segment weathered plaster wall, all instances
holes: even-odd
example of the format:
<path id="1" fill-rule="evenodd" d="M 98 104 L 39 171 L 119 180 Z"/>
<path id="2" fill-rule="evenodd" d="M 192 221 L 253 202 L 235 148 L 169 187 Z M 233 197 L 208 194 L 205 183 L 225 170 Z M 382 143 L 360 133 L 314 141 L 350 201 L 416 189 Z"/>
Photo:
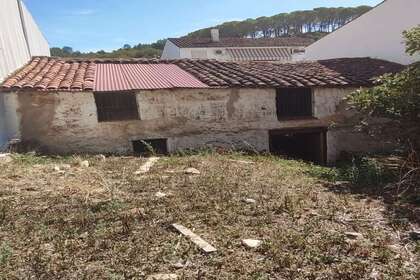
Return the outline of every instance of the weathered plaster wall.
<path id="1" fill-rule="evenodd" d="M 41 147 L 51 152 L 63 153 L 68 152 L 114 152 L 123 153 L 132 151 L 131 141 L 141 139 L 168 138 L 170 152 L 192 146 L 197 147 L 206 144 L 213 146 L 219 141 L 223 147 L 232 143 L 254 146 L 258 150 L 268 150 L 268 130 L 300 126 L 319 126 L 320 122 L 316 120 L 302 120 L 279 122 L 276 117 L 275 96 L 275 89 L 206 89 L 208 90 L 142 91 L 137 93 L 140 120 L 102 123 L 98 123 L 96 109 L 93 94 L 88 92 L 62 93 L 31 93 L 19 94 L 19 105 L 18 112 L 21 117 L 20 128 L 22 132 L 22 140 L 26 142 L 35 142 Z"/>
<path id="2" fill-rule="evenodd" d="M 244 148 L 252 150 L 269 151 L 269 130 L 286 128 L 331 126 L 328 136 L 328 159 L 333 162 L 342 151 L 363 151 L 382 146 L 372 141 L 363 133 L 356 133 L 346 122 L 353 117 L 351 112 L 345 110 L 345 102 L 341 99 L 355 89 L 314 89 L 314 115 L 317 119 L 278 121 L 276 113 L 276 89 L 204 89 L 202 90 L 175 90 L 141 91 L 136 94 L 140 120 L 98 123 L 93 93 L 88 92 L 60 93 L 20 93 L 14 97 L 17 104 L 9 103 L 17 109 L 21 137 L 24 142 L 33 143 L 49 152 L 58 153 L 128 153 L 132 151 L 132 141 L 145 139 L 168 138 L 168 148 L 171 153 L 178 150 L 201 148 L 205 146 L 231 148 Z"/>
<path id="3" fill-rule="evenodd" d="M 348 95 L 356 90 L 356 88 L 318 88 L 313 90 L 313 94 L 314 98 L 313 99 L 315 103 L 314 110 L 314 117 L 321 119 L 327 118 L 335 115 L 340 104 L 344 104 L 343 99 Z"/>
<path id="4" fill-rule="evenodd" d="M 350 109 L 344 98 L 359 88 L 320 88 L 313 91 L 315 103 L 314 110 L 314 116 L 318 118 L 329 126 L 329 130 L 327 136 L 327 141 L 328 145 L 327 156 L 329 162 L 335 162 L 339 157 L 342 152 L 375 152 L 391 150 L 396 147 L 396 143 L 390 138 L 385 139 L 379 135 L 375 137 L 359 129 L 363 116 L 355 111 Z M 371 123 L 372 127 L 378 127 L 382 126 L 388 122 L 388 120 L 382 119 L 372 119 Z"/>

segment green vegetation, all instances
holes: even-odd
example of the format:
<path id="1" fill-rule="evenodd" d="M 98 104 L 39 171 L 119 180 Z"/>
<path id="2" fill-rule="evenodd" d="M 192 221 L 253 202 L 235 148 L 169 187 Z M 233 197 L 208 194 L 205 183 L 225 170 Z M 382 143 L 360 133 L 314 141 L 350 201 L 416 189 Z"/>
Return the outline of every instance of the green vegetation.
<path id="1" fill-rule="evenodd" d="M 151 44 L 139 44 L 135 46 L 131 46 L 127 44 L 121 48 L 110 52 L 106 52 L 102 50 L 97 52 L 82 53 L 79 51 L 75 51 L 70 47 L 56 48 L 58 47 L 51 48 L 51 55 L 59 57 L 73 57 L 96 58 L 159 58 L 163 50 L 166 40 L 160 40 L 156 42 Z"/>
<path id="2" fill-rule="evenodd" d="M 214 27 L 198 30 L 187 35 L 187 37 L 209 37 L 211 28 L 219 28 L 222 37 L 253 37 L 251 38 L 265 37 L 300 36 L 317 40 L 371 9 L 369 6 L 361 6 L 353 8 L 319 8 L 309 11 L 297 11 L 290 13 L 284 13 L 269 17 L 262 17 L 255 19 L 248 19 L 244 21 L 236 21 L 224 23 Z M 160 40 L 151 44 L 139 44 L 136 46 L 125 45 L 121 48 L 110 52 L 106 52 L 102 50 L 97 52 L 82 53 L 79 51 L 75 51 L 70 47 L 57 48 L 59 47 L 50 48 L 53 56 L 64 57 L 106 58 L 155 58 L 160 57 L 166 40 Z"/>
<path id="3" fill-rule="evenodd" d="M 420 62 L 416 62 L 401 72 L 394 75 L 384 75 L 377 80 L 377 86 L 367 89 L 357 91 L 348 98 L 349 101 L 355 108 L 372 116 L 383 117 L 390 118 L 398 122 L 405 128 L 401 130 L 401 138 L 409 141 L 414 144 L 417 143 L 420 133 Z M 407 52 L 412 55 L 420 54 L 420 26 L 409 31 L 403 32 L 407 42 Z M 418 151 L 420 146 L 415 145 Z M 408 125 L 411 129 L 406 129 Z"/>
<path id="4" fill-rule="evenodd" d="M 408 196 L 418 202 L 420 195 L 420 91 L 420 61 L 411 65 L 401 72 L 393 75 L 385 75 L 379 78 L 375 87 L 357 91 L 348 98 L 349 102 L 353 107 L 369 116 L 378 117 L 385 117 L 394 121 L 397 132 L 394 136 L 400 141 L 402 150 L 406 151 L 407 155 L 406 161 L 401 164 L 400 177 L 400 182 L 393 187 L 401 195 Z M 407 44 L 407 53 L 411 55 L 420 54 L 420 26 L 404 32 Z M 384 135 L 392 127 L 387 127 L 382 130 Z M 365 123 L 369 129 L 369 122 L 365 122 Z"/>

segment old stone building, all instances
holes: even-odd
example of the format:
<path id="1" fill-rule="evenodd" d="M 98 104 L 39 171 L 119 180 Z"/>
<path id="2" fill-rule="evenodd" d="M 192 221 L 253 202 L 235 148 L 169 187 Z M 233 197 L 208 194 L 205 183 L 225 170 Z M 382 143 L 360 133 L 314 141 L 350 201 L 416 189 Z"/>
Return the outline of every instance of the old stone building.
<path id="1" fill-rule="evenodd" d="M 325 61 L 282 64 L 270 63 L 240 63 L 205 60 L 120 60 L 98 61 L 38 57 L 4 82 L 1 86 L 0 99 L 7 109 L 3 121 L 10 139 L 19 138 L 24 143 L 35 146 L 50 153 L 143 153 L 147 142 L 157 151 L 163 153 L 207 147 L 222 147 L 228 149 L 243 149 L 283 154 L 323 163 L 334 161 L 342 151 L 370 150 L 384 148 L 379 144 L 368 140 L 364 134 L 351 132 L 339 123 L 349 117 L 347 112 L 339 109 L 343 106 L 343 97 L 360 87 L 371 86 L 373 78 L 385 73 L 399 71 L 402 66 L 394 63 L 366 58 L 329 60 Z"/>

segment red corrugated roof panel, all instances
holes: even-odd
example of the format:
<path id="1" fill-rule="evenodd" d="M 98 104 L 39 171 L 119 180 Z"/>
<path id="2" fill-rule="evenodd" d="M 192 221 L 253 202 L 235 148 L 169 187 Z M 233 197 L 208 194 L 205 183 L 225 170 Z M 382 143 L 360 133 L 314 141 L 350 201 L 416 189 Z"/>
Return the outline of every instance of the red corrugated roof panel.
<path id="1" fill-rule="evenodd" d="M 98 63 L 97 68 L 94 91 L 102 91 L 106 92 L 111 91 L 141 90 L 180 88 L 208 88 L 208 86 L 177 66 L 172 64 L 126 64 Z"/>

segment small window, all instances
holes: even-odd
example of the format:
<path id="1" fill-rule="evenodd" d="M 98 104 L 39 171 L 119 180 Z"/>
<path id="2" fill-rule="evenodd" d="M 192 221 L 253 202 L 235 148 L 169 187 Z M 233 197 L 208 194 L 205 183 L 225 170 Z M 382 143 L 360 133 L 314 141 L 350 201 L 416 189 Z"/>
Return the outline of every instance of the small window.
<path id="1" fill-rule="evenodd" d="M 98 119 L 99 122 L 107 122 L 129 120 L 134 120 L 139 119 L 139 115 L 137 106 L 136 95 L 133 93 L 114 93 L 94 93 L 95 102 L 97 107 Z"/>
<path id="2" fill-rule="evenodd" d="M 278 119 L 290 118 L 297 117 L 312 117 L 312 92 L 310 88 L 282 88 L 277 90 L 276 99 L 277 115 Z"/>
<path id="3" fill-rule="evenodd" d="M 136 155 L 145 155 L 147 156 L 155 154 L 165 155 L 168 154 L 167 141 L 167 139 L 146 139 L 148 140 L 143 140 L 133 141 L 133 149 Z"/>

